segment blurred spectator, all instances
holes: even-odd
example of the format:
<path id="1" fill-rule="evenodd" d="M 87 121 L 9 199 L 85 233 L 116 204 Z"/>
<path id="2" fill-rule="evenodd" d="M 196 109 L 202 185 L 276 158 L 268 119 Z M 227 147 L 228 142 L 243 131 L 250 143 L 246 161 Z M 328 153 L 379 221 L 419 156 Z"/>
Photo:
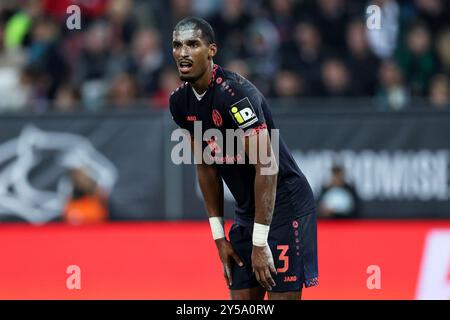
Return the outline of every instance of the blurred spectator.
<path id="1" fill-rule="evenodd" d="M 113 68 L 118 66 L 113 63 L 111 48 L 111 35 L 108 23 L 100 22 L 90 26 L 84 36 L 84 44 L 78 60 L 74 66 L 74 74 L 73 76 L 75 85 L 80 87 L 82 98 L 84 105 L 88 106 L 89 110 L 98 110 L 102 106 L 108 90 L 108 83 L 106 79 L 113 74 Z"/>
<path id="2" fill-rule="evenodd" d="M 72 183 L 73 189 L 71 198 L 67 202 L 64 208 L 63 215 L 63 220 L 69 224 L 80 225 L 105 222 L 108 218 L 107 201 L 105 194 L 98 186 L 96 182 L 92 179 L 87 171 L 82 168 L 72 168 L 69 173 Z"/>
<path id="3" fill-rule="evenodd" d="M 46 18 L 40 18 L 34 21 L 31 33 L 31 42 L 27 49 L 28 59 L 28 64 L 39 70 L 47 79 L 47 86 L 42 88 L 45 98 L 53 99 L 56 91 L 61 82 L 66 80 L 68 72 L 68 67 L 60 50 L 59 43 L 59 34 L 57 25 L 50 19 Z"/>
<path id="4" fill-rule="evenodd" d="M 419 96 L 425 94 L 430 79 L 435 69 L 435 60 L 431 50 L 431 36 L 427 27 L 423 23 L 418 21 L 413 23 L 408 30 L 406 37 L 406 44 L 399 49 L 398 58 L 397 60 L 402 72 L 410 87 L 413 95 Z"/>
<path id="5" fill-rule="evenodd" d="M 340 54 L 344 53 L 345 45 L 345 27 L 348 19 L 346 9 L 346 0 L 319 0 L 314 2 L 317 4 L 313 14 L 314 20 L 319 28 L 325 46 L 334 54 Z"/>
<path id="6" fill-rule="evenodd" d="M 133 0 L 109 0 L 107 10 L 107 15 L 109 20 L 111 24 L 111 29 L 112 37 L 114 40 L 112 43 L 114 49 L 123 49 L 123 46 L 130 45 L 132 37 L 137 27 L 135 23 L 135 19 L 132 15 L 133 4 L 134 4 Z"/>
<path id="7" fill-rule="evenodd" d="M 246 58 L 245 49 L 246 42 L 245 33 L 246 29 L 252 21 L 252 19 L 245 9 L 244 4 L 244 0 L 230 0 L 226 1 L 223 1 L 221 10 L 215 15 L 211 17 L 210 22 L 215 32 L 216 38 L 219 48 L 223 48 L 223 50 L 220 49 L 216 58 L 217 62 L 223 65 L 224 64 L 233 59 L 242 58 Z"/>
<path id="8" fill-rule="evenodd" d="M 179 78 L 178 72 L 172 68 L 165 68 L 160 74 L 158 81 L 158 86 L 160 89 L 156 91 L 152 98 L 152 104 L 155 108 L 160 109 L 164 109 L 169 107 L 169 99 L 172 92 L 179 86 L 180 86 L 181 82 Z"/>
<path id="9" fill-rule="evenodd" d="M 346 97 L 351 96 L 350 76 L 348 68 L 345 65 L 340 59 L 334 58 L 330 58 L 325 61 L 321 66 L 322 88 L 322 95 L 326 97 Z"/>
<path id="10" fill-rule="evenodd" d="M 346 60 L 351 77 L 351 83 L 352 91 L 355 96 L 374 96 L 376 85 L 376 76 L 379 63 L 379 59 L 372 53 L 368 45 L 366 35 L 366 26 L 364 21 L 358 19 L 350 22 L 347 27 L 346 42 L 349 53 Z"/>
<path id="11" fill-rule="evenodd" d="M 320 218 L 333 218 L 337 219 L 352 218 L 357 218 L 361 213 L 361 206 L 359 197 L 354 187 L 346 181 L 344 169 L 340 166 L 335 165 L 332 168 L 331 178 L 328 184 L 323 188 L 318 197 L 317 204 L 318 202 L 318 213 Z"/>
<path id="12" fill-rule="evenodd" d="M 32 26 L 32 22 L 35 18 L 39 17 L 42 12 L 41 4 L 40 1 L 25 0 L 17 11 L 9 18 L 5 24 L 4 35 L 4 47 L 7 49 L 14 49 L 22 46 L 26 44 L 28 34 Z"/>
<path id="13" fill-rule="evenodd" d="M 134 77 L 130 74 L 125 73 L 117 76 L 113 79 L 108 96 L 109 98 L 109 108 L 125 109 L 132 108 L 137 105 L 137 101 L 140 97 L 140 92 L 139 87 Z"/>
<path id="14" fill-rule="evenodd" d="M 29 103 L 33 94 L 34 84 L 36 77 L 34 72 L 30 68 L 26 68 L 20 71 L 18 68 L 5 66 L 0 68 L 0 95 L 3 97 L 0 100 L 0 112 L 23 111 L 29 108 Z"/>
<path id="15" fill-rule="evenodd" d="M 31 25 L 31 20 L 27 14 L 22 12 L 19 12 L 12 16 L 5 25 L 3 33 L 4 43 L 4 47 L 7 49 L 14 49 L 20 47 L 24 41 L 25 37 L 27 34 Z"/>
<path id="16" fill-rule="evenodd" d="M 418 17 L 425 22 L 430 29 L 433 35 L 436 35 L 439 30 L 445 27 L 450 25 L 450 8 L 448 4 L 448 0 L 415 0 L 414 3 L 418 11 Z"/>
<path id="17" fill-rule="evenodd" d="M 135 34 L 132 41 L 131 56 L 128 65 L 128 72 L 134 74 L 141 88 L 143 88 L 144 92 L 151 94 L 156 91 L 158 85 L 157 83 L 159 74 L 165 65 L 165 61 L 160 38 L 156 30 L 152 29 L 142 29 Z"/>
<path id="18" fill-rule="evenodd" d="M 0 112 L 5 111 L 17 111 L 25 109 L 28 98 L 32 88 L 32 83 L 22 77 L 24 66 L 28 60 L 24 50 L 19 47 L 11 49 L 2 48 L 3 46 L 3 41 L 0 41 L 0 95 L 3 99 L 0 99 Z M 1 24 L 0 27 L 0 40 L 3 39 L 4 31 Z M 10 12 L 4 16 L 5 19 L 12 13 Z"/>
<path id="19" fill-rule="evenodd" d="M 295 27 L 296 21 L 297 19 L 296 14 L 297 8 L 295 7 L 296 3 L 294 0 L 270 0 L 269 5 L 270 19 L 276 28 L 278 32 L 280 40 L 281 45 L 288 43 L 292 40 L 292 31 Z"/>
<path id="20" fill-rule="evenodd" d="M 369 44 L 373 52 L 381 59 L 391 58 L 396 48 L 399 30 L 399 17 L 400 9 L 397 2 L 394 0 L 373 0 L 368 3 L 368 5 L 378 5 L 381 9 L 381 25 L 379 29 L 367 29 L 367 35 Z"/>
<path id="21" fill-rule="evenodd" d="M 135 21 L 138 28 L 156 28 L 161 25 L 160 21 L 163 17 L 160 16 L 159 13 L 162 9 L 161 8 L 161 1 L 155 1 L 135 0 L 134 9 L 133 8 L 134 13 Z"/>
<path id="22" fill-rule="evenodd" d="M 86 81 L 105 78 L 108 74 L 110 66 L 111 50 L 111 44 L 112 40 L 111 36 L 111 32 L 109 24 L 102 22 L 98 22 L 89 27 L 84 37 L 84 45 L 78 62 L 77 60 L 74 77 L 75 83 L 80 84 Z"/>
<path id="23" fill-rule="evenodd" d="M 170 0 L 171 14 L 172 15 L 174 20 L 178 21 L 185 17 L 190 15 L 192 12 L 192 0 Z"/>
<path id="24" fill-rule="evenodd" d="M 273 96 L 279 98 L 297 98 L 301 96 L 302 92 L 303 82 L 297 74 L 293 72 L 287 70 L 283 70 L 276 74 L 273 84 Z"/>
<path id="25" fill-rule="evenodd" d="M 313 23 L 307 22 L 300 22 L 296 27 L 294 31 L 294 43 L 282 47 L 282 61 L 281 68 L 294 71 L 301 75 L 304 79 L 308 79 L 307 83 L 308 87 L 305 90 L 305 94 L 309 96 L 318 96 L 320 93 L 320 67 L 324 58 L 324 54 L 321 45 L 321 37 L 319 32 Z"/>
<path id="26" fill-rule="evenodd" d="M 54 109 L 59 112 L 71 112 L 79 110 L 80 98 L 80 93 L 78 89 L 70 85 L 66 84 L 61 86 L 60 86 L 55 96 Z"/>
<path id="27" fill-rule="evenodd" d="M 247 46 L 248 62 L 251 66 L 252 71 L 255 76 L 254 83 L 264 95 L 269 89 L 269 85 L 271 77 L 279 69 L 279 56 L 278 52 L 279 44 L 279 36 L 273 24 L 268 19 L 258 19 L 248 26 L 246 35 L 247 41 Z"/>
<path id="28" fill-rule="evenodd" d="M 444 88 L 430 83 L 435 74 L 444 74 L 450 77 L 450 28 L 450 6 L 447 0 L 369 0 L 365 1 L 347 0 L 257 0 L 212 0 L 207 2 L 200 0 L 98 0 L 92 1 L 48 0 L 13 0 L 0 2 L 0 92 L 4 97 L 0 103 L 0 110 L 46 112 L 57 94 L 70 96 L 68 87 L 74 86 L 79 89 L 82 105 L 89 111 L 100 110 L 108 99 L 115 78 L 123 74 L 132 74 L 139 90 L 138 97 L 156 100 L 158 105 L 164 102 L 170 76 L 161 73 L 169 67 L 173 67 L 171 41 L 173 27 L 180 19 L 189 15 L 204 16 L 213 25 L 220 50 L 214 61 L 237 71 L 254 82 L 268 97 L 290 95 L 291 90 L 297 92 L 292 79 L 297 77 L 301 96 L 376 96 L 388 108 L 400 108 L 408 103 L 408 95 L 424 97 L 432 93 L 431 87 Z M 82 14 L 82 30 L 68 30 L 65 25 L 66 9 L 71 3 L 80 6 Z M 381 29 L 369 30 L 366 25 L 366 7 L 373 4 L 381 8 Z M 388 68 L 379 66 L 381 60 L 394 59 L 394 53 L 401 73 Z M 339 56 L 338 63 L 323 63 L 334 58 Z M 275 88 L 274 78 L 279 78 L 283 81 Z"/>
<path id="29" fill-rule="evenodd" d="M 198 16 L 205 17 L 209 17 L 216 13 L 220 8 L 220 3 L 221 5 L 222 0 L 211 0 L 207 1 L 201 0 L 192 0 L 192 8 L 193 14 Z"/>
<path id="30" fill-rule="evenodd" d="M 243 60 L 235 59 L 237 60 L 232 60 L 228 62 L 225 66 L 225 68 L 231 71 L 235 72 L 239 74 L 245 78 L 250 79 L 251 77 L 251 71 L 247 63 Z"/>
<path id="31" fill-rule="evenodd" d="M 443 74 L 438 74 L 432 78 L 430 85 L 429 92 L 429 99 L 432 105 L 433 106 L 438 109 L 448 109 L 450 106 L 450 81 L 449 77 Z"/>
<path id="32" fill-rule="evenodd" d="M 436 46 L 437 54 L 438 54 L 441 72 L 446 73 L 449 77 L 450 75 L 450 28 L 442 31 L 439 35 L 437 39 Z"/>
<path id="33" fill-rule="evenodd" d="M 390 60 L 386 60 L 381 63 L 379 70 L 379 86 L 377 94 L 377 98 L 380 105 L 384 110 L 392 109 L 393 110 L 399 110 L 404 108 L 409 100 L 409 93 L 403 82 L 403 77 L 399 68 L 394 61 Z"/>

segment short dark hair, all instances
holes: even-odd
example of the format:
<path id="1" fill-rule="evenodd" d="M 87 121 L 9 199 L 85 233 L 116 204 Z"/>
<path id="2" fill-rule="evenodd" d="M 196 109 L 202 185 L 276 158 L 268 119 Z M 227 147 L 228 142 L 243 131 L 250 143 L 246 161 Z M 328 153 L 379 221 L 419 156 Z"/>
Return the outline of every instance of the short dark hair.
<path id="1" fill-rule="evenodd" d="M 214 31 L 210 24 L 205 20 L 201 18 L 197 17 L 186 17 L 177 23 L 173 31 L 179 31 L 182 29 L 189 29 L 200 30 L 202 35 L 201 36 L 202 40 L 209 44 L 215 43 L 215 36 Z"/>

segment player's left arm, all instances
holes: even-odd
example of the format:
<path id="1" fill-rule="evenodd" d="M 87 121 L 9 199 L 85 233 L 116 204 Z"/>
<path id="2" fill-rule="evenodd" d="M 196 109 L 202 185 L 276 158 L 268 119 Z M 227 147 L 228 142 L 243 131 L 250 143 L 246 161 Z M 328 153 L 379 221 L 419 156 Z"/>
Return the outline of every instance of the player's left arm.
<path id="1" fill-rule="evenodd" d="M 250 130 L 250 134 L 246 134 L 244 138 L 245 151 L 250 161 L 254 165 L 255 169 L 254 194 L 255 194 L 255 217 L 253 235 L 252 266 L 256 277 L 263 287 L 270 291 L 275 282 L 272 277 L 272 273 L 276 274 L 273 257 L 267 241 L 268 235 L 273 214 L 276 195 L 278 168 L 272 147 L 268 129 Z"/>
<path id="2" fill-rule="evenodd" d="M 235 84 L 230 86 L 235 94 L 229 103 L 229 113 L 236 126 L 244 131 L 243 140 L 245 152 L 250 163 L 254 165 L 255 169 L 254 194 L 255 196 L 255 217 L 253 235 L 252 266 L 257 279 L 264 288 L 270 290 L 275 283 L 272 277 L 272 273 L 276 274 L 273 257 L 267 241 L 274 208 L 277 184 L 278 167 L 272 147 L 271 140 L 264 115 L 263 106 L 264 101 L 262 96 L 256 89 L 246 86 L 240 86 Z"/>

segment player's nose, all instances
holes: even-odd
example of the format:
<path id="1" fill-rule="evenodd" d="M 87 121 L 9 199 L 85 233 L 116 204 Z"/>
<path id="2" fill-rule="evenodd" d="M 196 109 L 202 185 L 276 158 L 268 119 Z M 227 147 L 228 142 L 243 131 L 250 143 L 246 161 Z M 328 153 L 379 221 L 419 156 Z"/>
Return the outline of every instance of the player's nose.
<path id="1" fill-rule="evenodd" d="M 180 53 L 181 57 L 185 57 L 184 58 L 189 56 L 189 51 L 187 46 L 183 45 L 181 48 Z"/>

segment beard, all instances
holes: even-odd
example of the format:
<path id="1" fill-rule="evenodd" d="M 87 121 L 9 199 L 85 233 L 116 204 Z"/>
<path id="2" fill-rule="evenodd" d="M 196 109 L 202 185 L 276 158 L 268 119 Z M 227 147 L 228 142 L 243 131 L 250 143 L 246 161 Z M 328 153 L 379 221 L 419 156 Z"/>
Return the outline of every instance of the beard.
<path id="1" fill-rule="evenodd" d="M 192 76 L 180 74 L 180 76 L 179 77 L 181 81 L 190 82 L 190 83 L 193 82 L 197 81 L 201 76 Z"/>
<path id="2" fill-rule="evenodd" d="M 188 75 L 180 74 L 180 79 L 181 81 L 194 82 L 201 78 L 203 76 L 199 75 L 198 76 L 192 75 L 193 76 Z"/>
<path id="3" fill-rule="evenodd" d="M 206 69 L 196 75 L 185 75 L 180 73 L 179 77 L 181 81 L 183 81 L 191 83 L 195 82 L 201 78 L 206 71 Z"/>

